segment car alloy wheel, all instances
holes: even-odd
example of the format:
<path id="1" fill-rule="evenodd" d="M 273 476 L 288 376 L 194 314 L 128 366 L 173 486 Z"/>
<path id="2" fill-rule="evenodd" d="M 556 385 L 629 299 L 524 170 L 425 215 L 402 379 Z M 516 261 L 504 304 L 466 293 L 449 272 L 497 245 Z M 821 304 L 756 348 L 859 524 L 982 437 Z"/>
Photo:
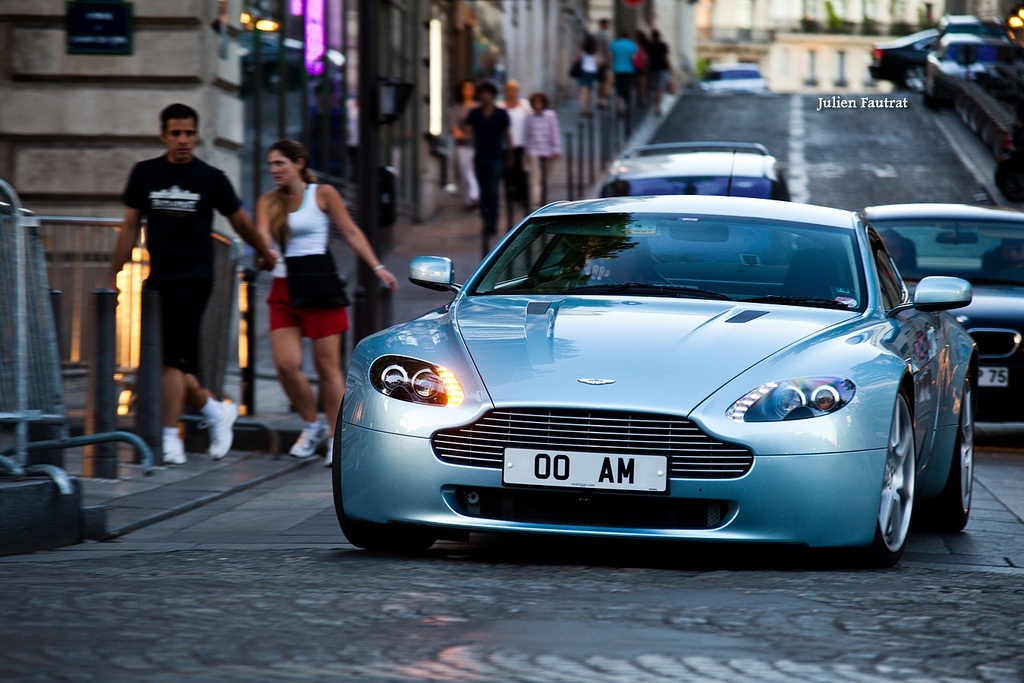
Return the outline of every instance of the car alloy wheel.
<path id="1" fill-rule="evenodd" d="M 914 503 L 916 476 L 915 440 L 912 414 L 906 394 L 902 390 L 897 396 L 891 423 L 874 541 L 867 551 L 865 558 L 872 566 L 891 567 L 898 562 L 904 551 L 908 536 Z"/>

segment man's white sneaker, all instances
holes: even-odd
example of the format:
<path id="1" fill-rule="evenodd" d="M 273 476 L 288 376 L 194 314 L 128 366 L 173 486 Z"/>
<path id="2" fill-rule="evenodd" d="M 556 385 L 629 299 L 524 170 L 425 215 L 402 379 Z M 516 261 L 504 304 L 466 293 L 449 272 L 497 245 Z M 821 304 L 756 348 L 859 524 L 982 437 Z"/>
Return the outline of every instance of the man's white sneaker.
<path id="1" fill-rule="evenodd" d="M 163 436 L 163 464 L 186 464 L 187 458 L 184 449 L 183 443 L 180 438 Z"/>
<path id="2" fill-rule="evenodd" d="M 324 459 L 324 467 L 331 467 L 333 462 L 333 439 L 328 440 L 326 453 Z"/>
<path id="3" fill-rule="evenodd" d="M 289 451 L 291 456 L 302 459 L 308 458 L 314 455 L 316 449 L 329 437 L 329 431 L 326 422 L 319 419 L 316 423 L 308 424 L 304 427 L 295 443 Z"/>
<path id="4" fill-rule="evenodd" d="M 210 444 L 208 452 L 212 459 L 217 460 L 223 458 L 230 449 L 233 441 L 233 426 L 238 416 L 238 407 L 234 403 L 222 402 L 220 415 L 215 419 L 210 421 L 206 424 L 210 430 Z"/>

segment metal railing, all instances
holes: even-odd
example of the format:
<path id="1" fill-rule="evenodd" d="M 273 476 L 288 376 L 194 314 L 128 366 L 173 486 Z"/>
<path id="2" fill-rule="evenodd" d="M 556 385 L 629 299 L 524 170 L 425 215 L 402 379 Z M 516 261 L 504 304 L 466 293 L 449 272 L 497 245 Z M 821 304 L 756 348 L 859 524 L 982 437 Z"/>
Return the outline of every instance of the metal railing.
<path id="1" fill-rule="evenodd" d="M 68 437 L 63 387 L 56 333 L 39 219 L 21 208 L 16 193 L 8 184 L 0 179 L 0 203 L 0 427 L 14 425 L 13 444 L 6 444 L 5 434 L 0 431 L 0 454 L 4 461 L 0 473 L 18 476 L 39 473 L 52 477 L 62 492 L 66 492 L 64 471 L 50 463 L 29 463 L 29 452 L 46 452 L 85 445 L 118 441 L 130 442 L 137 448 L 148 471 L 152 466 L 152 453 L 144 442 L 134 434 L 111 431 L 72 438 Z M 31 425 L 37 428 L 36 434 L 29 433 Z M 44 438 L 31 440 L 41 433 Z"/>

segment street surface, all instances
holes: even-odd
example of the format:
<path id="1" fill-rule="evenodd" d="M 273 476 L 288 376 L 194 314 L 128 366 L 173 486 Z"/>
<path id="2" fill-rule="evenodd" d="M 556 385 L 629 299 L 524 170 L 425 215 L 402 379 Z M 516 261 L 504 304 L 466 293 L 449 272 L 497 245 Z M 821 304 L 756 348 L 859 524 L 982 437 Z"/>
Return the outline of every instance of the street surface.
<path id="1" fill-rule="evenodd" d="M 470 544 L 443 542 L 420 556 L 360 552 L 345 542 L 334 517 L 328 472 L 319 463 L 110 542 L 86 544 L 32 556 L 0 558 L 0 599 L 5 651 L 0 660 L 0 681 L 157 681 L 222 680 L 724 682 L 1024 681 L 1024 453 L 1020 429 L 983 428 L 972 518 L 964 534 L 913 533 L 903 562 L 891 571 L 857 569 L 841 555 L 762 547 L 572 542 L 473 537 Z M 706 96 L 687 93 L 652 141 L 719 139 L 762 142 L 782 161 L 797 199 L 851 209 L 895 201 L 973 201 L 980 187 L 928 110 L 912 97 L 910 109 L 818 110 L 815 96 Z"/>

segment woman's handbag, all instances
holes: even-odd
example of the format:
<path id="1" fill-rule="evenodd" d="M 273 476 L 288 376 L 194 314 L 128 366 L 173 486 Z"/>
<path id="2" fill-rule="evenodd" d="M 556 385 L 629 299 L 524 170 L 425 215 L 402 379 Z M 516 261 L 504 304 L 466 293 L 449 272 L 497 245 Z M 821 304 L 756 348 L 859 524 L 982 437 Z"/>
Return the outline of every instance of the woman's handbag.
<path id="1" fill-rule="evenodd" d="M 572 65 L 569 73 L 570 77 L 577 79 L 581 78 L 583 75 L 582 65 L 580 59 L 576 59 Z"/>
<path id="2" fill-rule="evenodd" d="M 332 255 L 328 253 L 302 256 L 285 257 L 289 295 L 292 308 L 315 308 L 324 309 L 344 307 L 350 304 L 346 289 L 346 281 L 339 276 Z"/>

